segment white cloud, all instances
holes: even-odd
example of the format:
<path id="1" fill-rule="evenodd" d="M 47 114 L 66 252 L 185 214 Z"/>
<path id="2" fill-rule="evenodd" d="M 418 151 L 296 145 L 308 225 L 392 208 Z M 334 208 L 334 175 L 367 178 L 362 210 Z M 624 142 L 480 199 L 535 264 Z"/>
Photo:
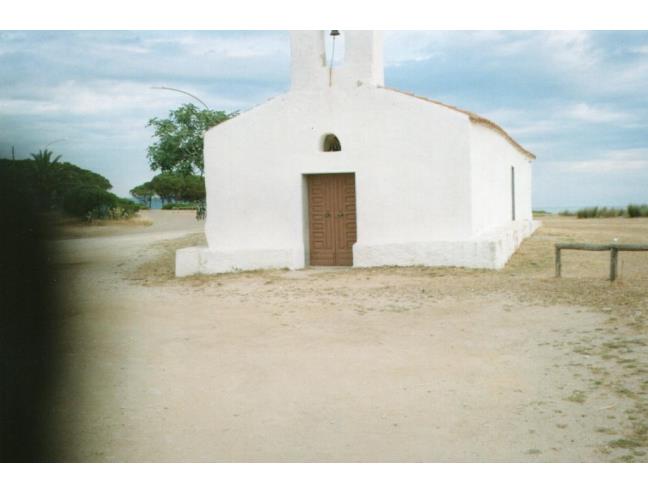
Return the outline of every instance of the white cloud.
<path id="1" fill-rule="evenodd" d="M 385 36 L 385 60 L 387 66 L 397 66 L 405 62 L 423 61 L 435 58 L 441 59 L 478 51 L 484 66 L 493 63 L 504 66 L 513 63 L 531 67 L 563 84 L 595 97 L 602 94 L 633 93 L 648 86 L 648 57 L 640 57 L 629 60 L 613 56 L 615 48 L 595 31 L 534 31 L 528 32 L 506 31 L 407 31 L 403 32 L 388 32 Z M 635 46 L 623 46 L 623 52 L 638 55 L 648 55 L 648 43 Z"/>
<path id="2" fill-rule="evenodd" d="M 534 120 L 530 115 L 527 122 L 523 122 L 516 125 L 505 126 L 506 128 L 513 136 L 518 137 L 543 136 L 552 134 L 561 131 L 562 127 L 554 120 L 546 119 Z"/>
<path id="3" fill-rule="evenodd" d="M 612 173 L 648 170 L 648 148 L 636 148 L 630 149 L 608 151 L 602 157 L 577 161 L 564 161 L 555 163 L 563 172 L 582 173 Z"/>
<path id="4" fill-rule="evenodd" d="M 543 46 L 539 47 L 544 54 L 555 63 L 554 69 L 566 71 L 587 70 L 601 62 L 601 53 L 596 47 L 593 41 L 591 32 L 585 31 L 547 31 L 540 34 Z M 580 72 L 572 72 L 577 74 Z"/>
<path id="5" fill-rule="evenodd" d="M 627 50 L 630 53 L 646 55 L 648 55 L 648 44 L 646 45 L 639 46 L 635 47 L 632 47 Z"/>
<path id="6" fill-rule="evenodd" d="M 41 90 L 36 98 L 8 98 L 0 99 L 0 110 L 7 115 L 27 115 L 50 114 L 73 115 L 116 115 L 138 111 L 153 113 L 167 110 L 175 103 L 194 102 L 184 96 L 150 89 L 155 84 L 128 82 L 100 81 L 90 81 L 83 83 L 71 80 Z M 220 97 L 210 97 L 209 101 L 213 108 L 232 108 L 247 107 L 251 101 Z M 200 93 L 200 89 L 189 87 L 184 88 L 189 92 Z"/>
<path id="7" fill-rule="evenodd" d="M 406 62 L 418 62 L 427 60 L 441 55 L 443 46 L 448 43 L 448 33 L 441 31 L 388 31 L 384 33 L 385 66 L 397 66 Z"/>
<path id="8" fill-rule="evenodd" d="M 626 112 L 616 110 L 602 106 L 595 106 L 585 103 L 577 103 L 563 109 L 561 113 L 564 117 L 583 122 L 590 123 L 600 123 L 623 122 L 630 123 L 635 119 L 633 115 Z"/>
<path id="9" fill-rule="evenodd" d="M 598 105 L 582 102 L 564 104 L 555 103 L 550 106 L 539 108 L 535 107 L 524 110 L 513 108 L 502 108 L 484 113 L 484 115 L 502 126 L 516 138 L 551 136 L 561 132 L 572 131 L 576 129 L 582 129 L 587 125 L 613 124 L 618 128 L 636 128 L 647 124 L 641 122 L 640 115 L 603 105 Z"/>
<path id="10" fill-rule="evenodd" d="M 240 34 L 234 34 L 191 32 L 180 33 L 173 38 L 173 44 L 186 54 L 190 56 L 203 56 L 207 54 L 228 59 L 239 59 L 246 60 L 256 58 L 275 56 L 282 54 L 287 55 L 289 51 L 288 35 L 283 33 L 253 31 Z M 144 39 L 143 44 L 152 50 L 161 46 L 169 46 L 169 36 L 155 36 Z"/>
<path id="11" fill-rule="evenodd" d="M 529 38 L 518 33 L 507 31 L 387 31 L 384 36 L 385 40 L 385 62 L 387 66 L 397 66 L 406 62 L 419 62 L 436 58 L 443 58 L 458 50 L 473 49 L 477 46 L 484 52 L 484 58 L 493 57 L 504 57 L 519 54 L 534 44 Z"/>
<path id="12" fill-rule="evenodd" d="M 553 69 L 564 79 L 572 82 L 575 86 L 593 95 L 608 94 L 617 96 L 621 93 L 631 93 L 644 89 L 648 84 L 648 58 L 625 60 L 612 56 L 614 48 L 602 42 L 596 43 L 594 37 L 596 32 L 588 31 L 571 32 L 567 31 L 548 32 L 542 52 L 549 54 Z M 648 53 L 647 45 L 636 47 L 628 47 L 626 51 L 641 54 Z"/>

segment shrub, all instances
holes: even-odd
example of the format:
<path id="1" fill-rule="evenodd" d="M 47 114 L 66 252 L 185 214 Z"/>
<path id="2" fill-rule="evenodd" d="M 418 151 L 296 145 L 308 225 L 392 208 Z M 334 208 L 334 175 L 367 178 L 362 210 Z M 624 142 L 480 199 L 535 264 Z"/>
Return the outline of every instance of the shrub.
<path id="1" fill-rule="evenodd" d="M 191 210 L 199 208 L 199 202 L 173 202 L 171 203 L 165 203 L 162 207 L 163 210 Z"/>
<path id="2" fill-rule="evenodd" d="M 620 208 L 613 208 L 603 207 L 599 209 L 598 213 L 598 217 L 602 217 L 605 218 L 623 216 L 625 212 L 625 210 Z"/>
<path id="3" fill-rule="evenodd" d="M 120 198 L 113 194 L 107 191 L 94 186 L 83 186 L 73 188 L 66 193 L 63 199 L 63 208 L 65 212 L 74 216 L 87 219 L 89 221 L 96 219 L 109 219 L 113 220 L 128 219 L 135 215 L 140 209 L 140 205 L 128 199 Z"/>
<path id="4" fill-rule="evenodd" d="M 635 204 L 631 204 L 627 206 L 627 215 L 632 218 L 639 217 L 648 217 L 648 204 L 640 204 L 642 205 Z"/>
<path id="5" fill-rule="evenodd" d="M 120 210 L 120 216 L 115 218 L 129 218 L 133 216 L 142 208 L 140 204 L 134 202 L 128 199 L 122 198 L 117 198 L 117 206 L 116 208 Z"/>
<path id="6" fill-rule="evenodd" d="M 96 186 L 78 186 L 70 189 L 66 192 L 63 198 L 63 210 L 71 215 L 90 219 L 95 218 L 107 218 L 110 213 L 109 211 L 117 206 L 119 200 L 117 196 Z"/>
<path id="7" fill-rule="evenodd" d="M 578 218 L 599 218 L 620 217 L 625 216 L 630 218 L 641 217 L 648 217 L 648 204 L 643 204 L 639 205 L 635 204 L 629 204 L 626 208 L 604 207 L 590 207 L 577 210 L 577 214 Z M 561 216 L 565 214 L 561 212 Z"/>
<path id="8" fill-rule="evenodd" d="M 202 200 L 198 203 L 198 207 L 196 210 L 196 220 L 206 220 L 207 212 L 206 205 L 206 201 Z"/>
<path id="9" fill-rule="evenodd" d="M 598 207 L 589 207 L 587 208 L 579 209 L 576 214 L 578 218 L 593 218 L 597 216 L 598 212 Z"/>
<path id="10" fill-rule="evenodd" d="M 626 210 L 622 208 L 608 207 L 589 207 L 587 208 L 579 209 L 576 214 L 578 218 L 605 218 L 625 216 Z"/>

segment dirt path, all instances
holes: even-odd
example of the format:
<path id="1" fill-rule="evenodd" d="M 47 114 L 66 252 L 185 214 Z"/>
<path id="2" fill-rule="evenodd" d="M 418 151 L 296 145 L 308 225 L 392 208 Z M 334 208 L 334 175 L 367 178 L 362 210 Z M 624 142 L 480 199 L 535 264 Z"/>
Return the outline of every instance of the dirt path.
<path id="1" fill-rule="evenodd" d="M 551 245 L 558 239 L 594 240 L 621 232 L 631 241 L 648 241 L 648 221 L 550 219 L 501 272 L 417 268 L 321 269 L 244 273 L 178 280 L 172 277 L 173 251 L 180 246 L 204 241 L 190 213 L 175 213 L 172 220 L 159 211 L 147 231 L 60 241 L 58 261 L 72 300 L 65 308 L 65 335 L 60 343 L 67 362 L 67 379 L 56 405 L 66 460 L 88 461 L 645 461 L 648 448 L 648 332 L 647 321 L 648 258 L 626 257 L 622 282 L 610 287 L 598 262 L 573 255 L 564 259 L 566 278 L 560 281 L 551 278 Z"/>

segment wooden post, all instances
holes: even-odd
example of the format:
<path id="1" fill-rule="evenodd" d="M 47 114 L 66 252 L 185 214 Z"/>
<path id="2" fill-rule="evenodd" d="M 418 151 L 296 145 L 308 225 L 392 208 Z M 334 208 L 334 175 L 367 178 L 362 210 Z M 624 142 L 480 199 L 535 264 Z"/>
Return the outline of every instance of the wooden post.
<path id="1" fill-rule="evenodd" d="M 615 281 L 617 274 L 618 253 L 618 249 L 614 247 L 611 247 L 610 268 L 610 281 Z"/>
<path id="2" fill-rule="evenodd" d="M 555 247 L 555 276 L 557 277 L 561 277 L 561 249 L 557 244 Z"/>

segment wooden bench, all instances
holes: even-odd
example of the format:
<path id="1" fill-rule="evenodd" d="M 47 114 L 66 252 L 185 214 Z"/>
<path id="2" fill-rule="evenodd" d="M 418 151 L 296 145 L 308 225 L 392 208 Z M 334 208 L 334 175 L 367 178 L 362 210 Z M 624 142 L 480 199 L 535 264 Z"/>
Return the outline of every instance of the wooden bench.
<path id="1" fill-rule="evenodd" d="M 565 249 L 593 251 L 605 251 L 609 250 L 611 252 L 610 261 L 610 273 L 609 280 L 614 281 L 617 277 L 618 251 L 648 251 L 648 244 L 621 244 L 617 243 L 605 244 L 579 243 L 557 243 L 555 246 L 555 271 L 556 277 L 561 277 L 561 250 Z"/>

